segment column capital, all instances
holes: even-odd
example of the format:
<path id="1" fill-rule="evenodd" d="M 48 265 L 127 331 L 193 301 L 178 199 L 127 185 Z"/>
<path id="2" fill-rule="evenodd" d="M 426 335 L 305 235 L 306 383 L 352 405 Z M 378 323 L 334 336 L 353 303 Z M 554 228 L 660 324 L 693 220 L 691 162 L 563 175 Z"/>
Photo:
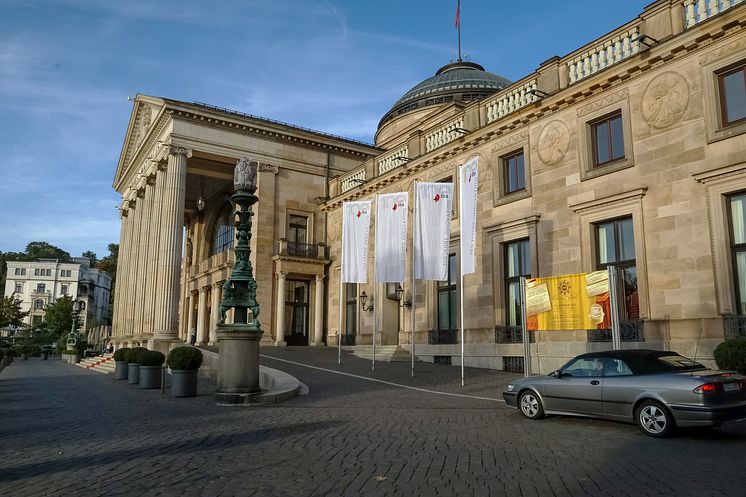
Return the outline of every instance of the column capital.
<path id="1" fill-rule="evenodd" d="M 223 281 L 219 282 L 214 282 L 211 284 L 212 288 L 214 288 L 216 289 L 221 287 L 224 283 Z"/>
<path id="2" fill-rule="evenodd" d="M 316 274 L 315 279 L 317 283 L 322 283 L 325 278 L 325 276 L 323 275 L 317 275 Z"/>
<path id="3" fill-rule="evenodd" d="M 258 170 L 260 172 L 269 172 L 274 174 L 278 174 L 279 170 L 279 166 L 265 163 L 259 163 Z"/>
<path id="4" fill-rule="evenodd" d="M 170 145 L 168 149 L 168 154 L 174 156 L 182 156 L 186 158 L 192 157 L 193 149 L 179 146 Z"/>
<path id="5" fill-rule="evenodd" d="M 276 275 L 278 279 L 279 280 L 285 280 L 287 275 L 287 272 L 282 271 L 278 271 L 277 273 L 276 271 Z"/>

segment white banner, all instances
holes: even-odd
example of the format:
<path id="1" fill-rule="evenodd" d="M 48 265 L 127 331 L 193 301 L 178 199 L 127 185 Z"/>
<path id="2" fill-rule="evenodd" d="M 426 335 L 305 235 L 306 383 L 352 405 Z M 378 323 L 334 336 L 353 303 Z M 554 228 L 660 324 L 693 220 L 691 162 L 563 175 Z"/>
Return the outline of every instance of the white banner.
<path id="1" fill-rule="evenodd" d="M 342 266 L 342 283 L 367 283 L 368 244 L 370 225 L 371 201 L 358 201 L 356 202 L 344 202 L 343 207 L 342 248 L 343 253 Z"/>
<path id="2" fill-rule="evenodd" d="M 442 281 L 448 279 L 448 267 L 450 236 L 450 224 L 452 208 L 453 183 L 417 183 L 415 221 L 414 264 L 415 262 L 415 278 L 425 280 L 435 280 Z"/>
<path id="3" fill-rule="evenodd" d="M 408 207 L 408 192 L 403 192 L 380 195 L 377 200 L 376 231 L 375 260 L 375 268 L 376 282 L 404 282 L 405 274 L 407 229 Z"/>
<path id="4" fill-rule="evenodd" d="M 476 215 L 477 211 L 478 169 L 478 157 L 474 157 L 459 167 L 459 206 L 460 232 L 461 275 L 475 272 Z"/>

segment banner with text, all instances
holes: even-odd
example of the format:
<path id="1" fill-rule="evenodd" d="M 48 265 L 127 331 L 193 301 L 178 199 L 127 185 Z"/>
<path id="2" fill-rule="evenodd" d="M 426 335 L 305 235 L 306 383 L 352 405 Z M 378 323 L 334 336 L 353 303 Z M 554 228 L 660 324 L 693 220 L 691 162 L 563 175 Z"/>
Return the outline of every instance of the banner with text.
<path id="1" fill-rule="evenodd" d="M 448 265 L 450 238 L 450 224 L 452 208 L 453 183 L 424 183 L 417 183 L 416 197 L 414 254 L 415 278 L 423 280 L 435 280 L 442 281 L 448 279 Z"/>
<path id="2" fill-rule="evenodd" d="M 461 274 L 467 274 L 474 273 L 476 269 L 475 253 L 476 233 L 477 202 L 478 180 L 478 157 L 474 157 L 459 168 L 460 177 L 459 178 L 459 204 L 460 208 L 459 215 L 461 225 L 460 234 Z"/>
<path id="3" fill-rule="evenodd" d="M 564 331 L 606 329 L 611 329 L 608 271 L 604 270 L 590 273 L 584 273 L 552 277 L 530 279 L 526 281 L 526 302 L 527 328 L 531 330 L 548 331 Z"/>
<path id="4" fill-rule="evenodd" d="M 356 202 L 344 202 L 343 207 L 342 248 L 343 253 L 342 266 L 342 283 L 367 283 L 368 245 L 370 225 L 371 201 L 358 201 Z"/>
<path id="5" fill-rule="evenodd" d="M 375 257 L 375 276 L 376 282 L 403 282 L 405 276 L 408 204 L 408 192 L 403 192 L 379 195 L 377 201 Z"/>

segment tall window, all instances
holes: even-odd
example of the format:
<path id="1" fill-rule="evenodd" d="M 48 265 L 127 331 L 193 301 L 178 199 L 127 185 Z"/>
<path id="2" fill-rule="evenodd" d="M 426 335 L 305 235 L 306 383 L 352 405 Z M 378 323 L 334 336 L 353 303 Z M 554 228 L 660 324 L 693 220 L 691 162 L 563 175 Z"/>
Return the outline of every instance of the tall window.
<path id="1" fill-rule="evenodd" d="M 357 284 L 353 283 L 345 283 L 345 290 L 345 334 L 353 335 L 357 333 Z"/>
<path id="2" fill-rule="evenodd" d="M 20 268 L 15 268 L 15 275 L 21 275 L 21 272 Z"/>
<path id="3" fill-rule="evenodd" d="M 21 283 L 16 283 L 15 286 L 15 293 L 19 293 L 17 294 L 23 293 L 23 284 Z"/>
<path id="4" fill-rule="evenodd" d="M 618 268 L 618 273 L 623 281 L 623 293 L 624 305 L 622 311 L 622 319 L 629 320 L 639 320 L 639 302 L 633 222 L 631 217 L 626 217 L 596 224 L 596 251 L 597 269 L 601 270 L 613 265 Z"/>
<path id="5" fill-rule="evenodd" d="M 524 157 L 523 150 L 505 157 L 502 159 L 504 183 L 504 194 L 508 194 L 525 190 L 525 182 Z"/>
<path id="6" fill-rule="evenodd" d="M 221 253 L 233 247 L 234 229 L 233 209 L 231 204 L 227 203 L 221 210 L 215 221 L 212 232 L 212 246 L 211 255 Z"/>
<path id="7" fill-rule="evenodd" d="M 40 274 L 40 268 L 39 270 L 38 268 L 34 270 L 34 274 L 35 276 L 39 276 Z"/>
<path id="8" fill-rule="evenodd" d="M 45 284 L 43 283 L 38 283 L 37 286 L 37 290 L 36 288 L 37 293 L 44 293 L 45 291 Z"/>
<path id="9" fill-rule="evenodd" d="M 506 326 L 521 326 L 520 277 L 531 277 L 530 243 L 528 239 L 524 239 L 504 244 L 505 262 L 504 270 L 505 278 L 506 317 L 505 322 Z"/>
<path id="10" fill-rule="evenodd" d="M 603 166 L 625 157 L 624 145 L 623 124 L 621 110 L 601 118 L 591 123 L 594 167 Z"/>
<path id="11" fill-rule="evenodd" d="M 37 310 L 43 310 L 44 308 L 44 301 L 41 299 L 37 299 L 39 300 L 35 300 L 34 305 L 34 309 Z"/>
<path id="12" fill-rule="evenodd" d="M 294 215 L 289 215 L 288 240 L 288 252 L 292 255 L 306 255 L 305 251 L 307 240 L 307 232 L 308 218 L 304 216 Z"/>
<path id="13" fill-rule="evenodd" d="M 455 254 L 450 254 L 448 260 L 448 280 L 444 281 L 438 281 L 437 286 L 438 316 L 438 328 L 443 330 L 446 329 L 457 329 L 457 312 L 458 303 L 456 289 L 457 276 L 456 271 L 456 258 Z"/>
<path id="14" fill-rule="evenodd" d="M 719 80 L 723 125 L 729 125 L 742 120 L 746 119 L 746 64 L 723 73 L 719 75 Z"/>
<path id="15" fill-rule="evenodd" d="M 68 293 L 68 286 L 67 284 L 63 284 L 62 286 L 61 284 L 61 294 L 63 295 L 67 295 Z"/>
<path id="16" fill-rule="evenodd" d="M 51 276 L 51 269 L 46 269 L 45 274 L 47 276 Z"/>
<path id="17" fill-rule="evenodd" d="M 736 304 L 736 313 L 739 315 L 746 315 L 746 193 L 742 193 L 729 198 L 729 212 L 731 232 L 731 251 Z"/>

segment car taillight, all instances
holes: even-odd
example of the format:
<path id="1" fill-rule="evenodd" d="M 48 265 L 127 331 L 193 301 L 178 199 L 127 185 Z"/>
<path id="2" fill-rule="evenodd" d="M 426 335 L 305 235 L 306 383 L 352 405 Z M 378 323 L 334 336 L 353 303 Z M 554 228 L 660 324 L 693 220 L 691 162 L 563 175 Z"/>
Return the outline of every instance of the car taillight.
<path id="1" fill-rule="evenodd" d="M 699 386 L 693 390 L 693 392 L 698 394 L 707 393 L 714 393 L 716 390 L 716 384 L 712 383 L 707 383 L 709 384 L 704 384 Z"/>

